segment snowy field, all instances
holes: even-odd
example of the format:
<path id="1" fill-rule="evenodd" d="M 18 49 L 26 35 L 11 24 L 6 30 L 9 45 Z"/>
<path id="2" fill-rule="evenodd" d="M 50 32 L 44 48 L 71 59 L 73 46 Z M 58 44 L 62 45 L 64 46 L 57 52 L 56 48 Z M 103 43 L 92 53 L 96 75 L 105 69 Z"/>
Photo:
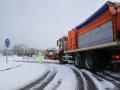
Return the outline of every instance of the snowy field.
<path id="1" fill-rule="evenodd" d="M 49 85 L 46 85 L 48 86 L 43 89 L 47 90 L 51 90 L 53 88 L 57 88 L 58 84 L 61 83 L 61 84 L 58 89 L 59 90 L 75 90 L 76 81 L 75 80 L 75 76 L 72 72 L 72 70 L 71 69 L 66 67 L 67 66 L 62 66 L 62 69 L 60 65 L 55 65 L 58 64 L 58 61 L 51 61 L 53 62 L 46 60 L 46 61 L 44 60 L 42 64 L 38 63 L 36 63 L 38 61 L 35 59 L 32 60 L 31 58 L 27 59 L 23 59 L 22 57 L 13 56 L 8 58 L 8 62 L 6 65 L 6 61 L 4 56 L 1 56 L 0 59 L 0 90 L 17 90 L 22 88 L 26 86 L 40 78 L 42 78 L 45 74 L 49 72 L 49 76 L 50 76 L 54 73 L 56 74 L 54 78 Z M 17 62 L 13 62 L 16 61 L 35 61 L 35 63 Z M 45 79 L 47 80 L 49 77 L 46 76 Z M 43 84 L 46 81 L 42 81 Z M 65 75 L 65 73 L 67 74 L 69 75 Z M 50 65 L 47 64 L 50 63 Z M 71 72 L 72 74 L 70 74 Z"/>
<path id="2" fill-rule="evenodd" d="M 6 65 L 6 60 L 5 56 L 0 56 L 0 90 L 44 90 L 42 89 L 47 90 L 120 90 L 116 88 L 115 84 L 102 78 L 103 77 L 99 77 L 93 74 L 88 71 L 84 70 L 79 70 L 75 68 L 74 67 L 74 66 L 70 64 L 64 65 L 60 65 L 58 61 L 48 60 L 43 60 L 43 62 L 39 64 L 36 58 L 29 58 L 25 57 L 25 58 L 14 56 L 9 56 L 8 58 L 8 62 Z M 115 81 L 119 84 L 120 86 L 119 82 Z"/>

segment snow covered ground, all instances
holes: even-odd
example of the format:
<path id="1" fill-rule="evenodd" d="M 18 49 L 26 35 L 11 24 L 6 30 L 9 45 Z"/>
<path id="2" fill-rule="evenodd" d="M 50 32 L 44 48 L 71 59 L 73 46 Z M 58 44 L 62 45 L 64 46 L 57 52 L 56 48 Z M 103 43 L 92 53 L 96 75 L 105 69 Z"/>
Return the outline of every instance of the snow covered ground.
<path id="1" fill-rule="evenodd" d="M 37 62 L 36 64 L 37 60 L 32 60 L 24 59 L 20 57 L 15 56 L 7 58 L 9 59 L 7 60 L 9 60 L 7 64 L 6 63 L 5 58 L 6 57 L 2 56 L 0 58 L 0 90 L 14 90 L 21 89 L 21 88 L 26 86 L 35 81 L 41 77 L 43 77 L 46 73 L 46 72 L 50 71 L 49 75 L 50 73 L 51 75 L 54 71 L 56 74 L 54 78 L 50 83 L 50 84 L 45 87 L 44 89 L 47 90 L 51 90 L 53 88 L 57 88 L 60 82 L 61 84 L 58 89 L 59 90 L 75 90 L 76 81 L 75 79 L 75 75 L 73 74 L 71 69 L 66 67 L 67 66 L 62 66 L 58 64 L 59 65 L 55 65 L 59 62 L 57 61 L 50 61 L 46 60 L 46 61 L 44 60 L 42 64 L 38 63 Z M 15 61 L 35 61 L 35 63 L 18 62 L 12 62 Z M 47 76 L 45 78 L 47 81 Z M 48 64 L 49 62 L 50 64 L 50 65 Z M 42 82 L 43 83 L 46 81 Z M 9 69 L 10 68 L 12 69 Z"/>
<path id="2" fill-rule="evenodd" d="M 86 70 L 79 70 L 73 67 L 75 66 L 71 65 L 60 65 L 58 61 L 50 60 L 43 60 L 42 64 L 38 62 L 36 58 L 31 58 L 25 57 L 25 58 L 14 56 L 9 56 L 8 58 L 8 62 L 6 65 L 6 60 L 5 56 L 0 56 L 0 90 L 29 90 L 51 90 L 116 90 L 114 83 L 113 83 L 95 75 Z M 118 81 L 117 83 L 120 85 Z M 118 88 L 117 90 L 119 90 Z"/>

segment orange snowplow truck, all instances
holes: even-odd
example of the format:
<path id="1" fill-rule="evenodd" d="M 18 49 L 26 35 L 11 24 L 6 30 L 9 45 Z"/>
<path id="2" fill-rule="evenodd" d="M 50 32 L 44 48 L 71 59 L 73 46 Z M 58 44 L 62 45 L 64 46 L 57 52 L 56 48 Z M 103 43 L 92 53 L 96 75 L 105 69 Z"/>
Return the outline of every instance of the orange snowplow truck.
<path id="1" fill-rule="evenodd" d="M 52 49 L 48 49 L 45 51 L 44 58 L 45 59 L 54 60 L 58 60 L 58 54 L 56 50 Z"/>
<path id="2" fill-rule="evenodd" d="M 57 41 L 57 45 L 59 48 L 60 49 L 59 54 L 59 62 L 62 64 L 66 63 L 71 60 L 74 61 L 74 65 L 78 68 L 84 68 L 90 70 L 94 72 L 98 71 L 102 71 L 107 68 L 110 69 L 114 67 L 118 68 L 120 71 L 120 4 L 115 2 L 116 3 L 110 2 L 106 2 L 103 6 L 79 25 L 72 29 L 68 32 L 68 36 L 65 36 L 61 38 Z"/>

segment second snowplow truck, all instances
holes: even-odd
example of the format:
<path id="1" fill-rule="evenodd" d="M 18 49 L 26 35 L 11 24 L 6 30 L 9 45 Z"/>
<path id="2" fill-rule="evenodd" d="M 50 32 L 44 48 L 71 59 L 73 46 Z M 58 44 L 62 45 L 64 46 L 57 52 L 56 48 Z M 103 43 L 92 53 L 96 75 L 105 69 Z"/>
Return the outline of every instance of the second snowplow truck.
<path id="1" fill-rule="evenodd" d="M 88 18 L 82 23 L 74 28 L 68 32 L 68 36 L 64 36 L 57 41 L 57 45 L 59 48 L 59 62 L 62 64 L 66 63 L 70 60 L 72 60 L 74 61 L 74 65 L 79 68 L 84 68 L 95 72 L 97 71 L 101 71 L 105 68 L 110 68 L 115 67 L 120 69 L 120 5 L 119 3 L 107 2 L 105 4 L 92 15 Z"/>

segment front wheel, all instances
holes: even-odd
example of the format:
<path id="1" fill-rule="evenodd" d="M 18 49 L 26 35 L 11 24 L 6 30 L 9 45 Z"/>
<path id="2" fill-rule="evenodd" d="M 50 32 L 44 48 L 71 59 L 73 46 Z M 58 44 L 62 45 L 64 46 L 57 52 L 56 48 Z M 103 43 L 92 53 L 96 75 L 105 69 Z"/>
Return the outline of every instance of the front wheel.
<path id="1" fill-rule="evenodd" d="M 63 57 L 62 55 L 59 59 L 59 63 L 62 64 L 67 64 L 68 62 L 66 60 L 65 62 Z"/>
<path id="2" fill-rule="evenodd" d="M 59 54 L 59 63 L 61 64 L 65 64 L 69 62 L 65 61 L 64 62 L 64 57 L 63 56 L 65 55 L 63 51 L 63 49 Z"/>

